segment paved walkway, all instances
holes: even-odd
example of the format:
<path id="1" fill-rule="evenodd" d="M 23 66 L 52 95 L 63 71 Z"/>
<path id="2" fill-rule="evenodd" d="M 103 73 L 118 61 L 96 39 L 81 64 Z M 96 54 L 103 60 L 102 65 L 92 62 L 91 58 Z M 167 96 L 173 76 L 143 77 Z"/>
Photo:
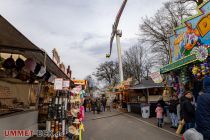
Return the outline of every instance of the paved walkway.
<path id="1" fill-rule="evenodd" d="M 164 140 L 180 140 L 181 138 L 182 137 L 178 136 L 174 132 L 159 128 L 153 123 L 147 121 L 152 119 L 145 120 L 140 118 L 140 115 L 136 116 L 135 115 L 135 114 L 126 113 L 122 113 L 115 111 L 112 112 L 107 112 L 99 114 L 86 113 L 86 118 L 84 122 L 85 126 L 85 131 L 83 136 L 83 140 L 159 140 L 157 139 Z"/>
<path id="2" fill-rule="evenodd" d="M 94 120 L 108 117 L 112 117 L 117 115 L 124 114 L 121 112 L 119 112 L 115 110 L 110 111 L 112 112 L 100 112 L 100 114 L 95 113 L 94 115 L 92 112 L 86 112 L 85 115 L 85 121 L 90 120 Z"/>
<path id="3" fill-rule="evenodd" d="M 134 113 L 125 113 L 127 114 L 134 117 L 141 119 L 143 121 L 150 123 L 152 125 L 156 126 L 157 125 L 157 121 L 155 117 L 154 117 L 147 119 L 142 118 L 141 115 Z M 165 123 L 162 129 L 169 131 L 173 133 L 177 132 L 175 131 L 177 130 L 173 128 L 169 128 L 172 126 L 171 125 L 167 123 Z"/>

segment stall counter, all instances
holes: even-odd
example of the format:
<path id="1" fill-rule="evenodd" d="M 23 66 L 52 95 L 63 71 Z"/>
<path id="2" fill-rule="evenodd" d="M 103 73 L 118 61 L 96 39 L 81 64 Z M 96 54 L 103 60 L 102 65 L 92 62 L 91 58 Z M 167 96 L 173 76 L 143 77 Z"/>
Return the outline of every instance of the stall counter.
<path id="1" fill-rule="evenodd" d="M 130 106 L 130 108 L 131 112 L 138 113 L 136 114 L 141 114 L 141 103 L 139 102 L 128 102 L 127 104 L 131 105 Z"/>

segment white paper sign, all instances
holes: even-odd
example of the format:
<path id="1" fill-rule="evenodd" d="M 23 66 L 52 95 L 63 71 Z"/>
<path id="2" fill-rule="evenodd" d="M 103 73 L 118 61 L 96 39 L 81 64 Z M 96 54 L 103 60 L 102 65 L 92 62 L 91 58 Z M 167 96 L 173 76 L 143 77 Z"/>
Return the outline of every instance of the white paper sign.
<path id="1" fill-rule="evenodd" d="M 64 80 L 63 83 L 63 87 L 65 88 L 69 88 L 70 84 L 70 81 L 68 80 Z"/>
<path id="2" fill-rule="evenodd" d="M 160 72 L 154 72 L 150 74 L 150 76 L 154 82 L 155 83 L 161 83 L 163 80 L 161 74 L 160 76 Z"/>
<path id="3" fill-rule="evenodd" d="M 56 78 L 54 84 L 54 89 L 57 90 L 62 90 L 63 88 L 63 79 L 61 78 Z"/>

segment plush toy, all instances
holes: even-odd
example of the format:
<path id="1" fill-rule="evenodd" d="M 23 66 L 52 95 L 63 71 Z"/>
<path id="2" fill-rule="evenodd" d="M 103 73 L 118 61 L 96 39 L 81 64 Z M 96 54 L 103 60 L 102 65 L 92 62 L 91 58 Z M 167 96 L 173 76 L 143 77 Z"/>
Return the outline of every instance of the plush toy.
<path id="1" fill-rule="evenodd" d="M 196 66 L 194 66 L 192 70 L 193 75 L 196 75 L 198 72 L 199 68 Z"/>
<path id="2" fill-rule="evenodd" d="M 205 70 L 205 65 L 204 64 L 200 64 L 201 68 L 201 70 Z"/>
<path id="3" fill-rule="evenodd" d="M 206 70 L 204 68 L 202 71 L 202 75 L 206 75 Z"/>

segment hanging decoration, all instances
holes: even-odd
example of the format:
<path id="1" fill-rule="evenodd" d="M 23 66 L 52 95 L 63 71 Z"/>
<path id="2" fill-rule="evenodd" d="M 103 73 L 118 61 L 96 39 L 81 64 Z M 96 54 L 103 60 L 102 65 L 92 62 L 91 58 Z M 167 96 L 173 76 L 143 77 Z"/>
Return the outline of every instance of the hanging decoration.
<path id="1" fill-rule="evenodd" d="M 180 79 L 181 83 L 186 84 L 189 80 L 189 76 L 187 70 L 187 68 L 183 68 L 181 71 L 180 75 Z"/>
<path id="2" fill-rule="evenodd" d="M 208 55 L 208 49 L 207 49 L 209 46 L 208 47 L 204 46 L 200 46 L 198 47 L 194 47 L 191 52 L 191 54 L 195 54 L 197 59 L 198 60 L 202 62 L 207 59 Z"/>
<path id="3" fill-rule="evenodd" d="M 209 66 L 208 63 L 205 62 L 199 65 L 200 66 L 194 65 L 192 69 L 192 73 L 195 79 L 200 80 L 201 80 L 206 76 L 210 74 Z"/>

